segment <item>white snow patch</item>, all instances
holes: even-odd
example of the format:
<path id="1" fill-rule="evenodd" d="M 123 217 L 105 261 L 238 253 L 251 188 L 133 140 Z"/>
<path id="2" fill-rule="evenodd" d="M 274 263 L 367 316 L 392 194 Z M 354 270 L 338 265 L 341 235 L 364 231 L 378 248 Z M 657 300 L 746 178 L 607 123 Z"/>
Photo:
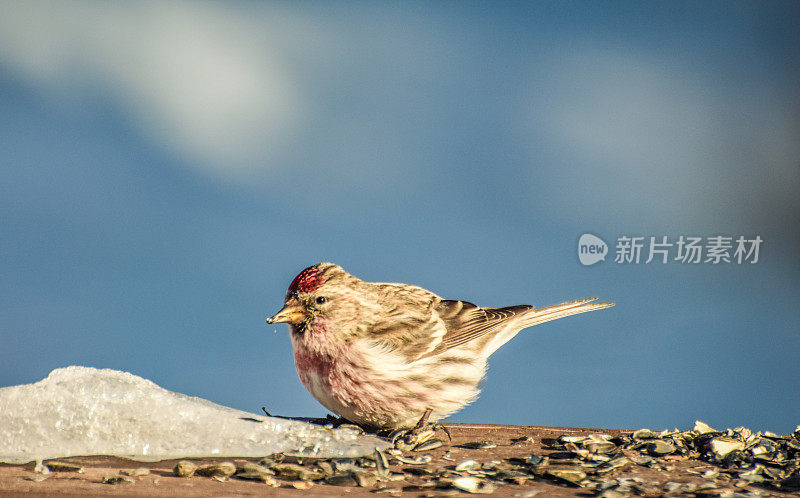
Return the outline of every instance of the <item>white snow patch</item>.
<path id="1" fill-rule="evenodd" d="M 207 400 L 169 391 L 148 380 L 126 372 L 77 366 L 53 370 L 46 379 L 32 384 L 0 388 L 0 462 L 15 463 L 82 455 L 109 455 L 144 461 L 211 456 L 258 457 L 280 452 L 322 457 L 354 457 L 369 454 L 377 447 L 386 448 L 389 444 L 375 437 L 359 435 L 354 429 L 328 429 L 302 422 L 262 416 L 215 404 Z"/>

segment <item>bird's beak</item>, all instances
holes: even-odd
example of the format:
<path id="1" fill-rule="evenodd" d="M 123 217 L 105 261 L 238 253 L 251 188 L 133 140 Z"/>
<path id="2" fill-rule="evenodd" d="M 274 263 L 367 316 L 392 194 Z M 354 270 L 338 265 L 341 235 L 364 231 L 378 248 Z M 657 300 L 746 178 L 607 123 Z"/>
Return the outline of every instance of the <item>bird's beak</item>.
<path id="1" fill-rule="evenodd" d="M 269 324 L 285 322 L 296 324 L 303 322 L 307 316 L 305 310 L 302 306 L 296 305 L 287 305 L 272 317 L 267 318 L 267 323 Z"/>

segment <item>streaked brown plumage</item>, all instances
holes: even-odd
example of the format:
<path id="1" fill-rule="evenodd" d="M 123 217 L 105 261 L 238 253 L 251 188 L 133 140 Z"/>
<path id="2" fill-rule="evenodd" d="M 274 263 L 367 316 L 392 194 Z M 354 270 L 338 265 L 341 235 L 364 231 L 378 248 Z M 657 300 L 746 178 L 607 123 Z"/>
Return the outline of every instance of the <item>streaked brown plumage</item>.
<path id="1" fill-rule="evenodd" d="M 478 384 L 485 374 L 487 360 L 490 355 L 524 328 L 555 319 L 612 306 L 614 304 L 593 302 L 596 298 L 570 302 L 539 309 L 525 304 L 500 308 L 482 308 L 466 301 L 446 300 L 420 287 L 405 284 L 365 282 L 349 274 L 336 264 L 320 263 L 303 270 L 293 281 L 287 291 L 284 308 L 269 319 L 267 323 L 288 322 L 290 330 L 296 366 L 301 382 L 325 407 L 351 421 L 369 427 L 391 429 L 413 427 L 427 409 L 431 409 L 430 420 L 438 420 L 451 414 L 475 399 L 479 393 Z"/>

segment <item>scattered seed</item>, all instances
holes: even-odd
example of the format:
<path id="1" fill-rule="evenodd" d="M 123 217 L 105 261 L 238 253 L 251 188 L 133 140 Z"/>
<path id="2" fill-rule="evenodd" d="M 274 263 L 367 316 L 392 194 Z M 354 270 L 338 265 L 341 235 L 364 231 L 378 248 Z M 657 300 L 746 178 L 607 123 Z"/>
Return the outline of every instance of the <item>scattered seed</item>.
<path id="1" fill-rule="evenodd" d="M 403 486 L 402 490 L 405 491 L 415 492 L 428 490 L 436 487 L 436 483 L 432 481 L 418 481 L 420 482 L 415 482 L 407 484 L 408 485 Z"/>
<path id="2" fill-rule="evenodd" d="M 641 429 L 634 432 L 631 436 L 632 438 L 637 440 L 650 439 L 654 439 L 659 437 L 659 433 L 653 431 L 648 429 Z"/>
<path id="3" fill-rule="evenodd" d="M 534 441 L 532 437 L 528 436 L 525 436 L 517 438 L 512 438 L 511 440 L 511 444 L 512 446 L 516 446 L 524 444 L 533 442 Z"/>
<path id="4" fill-rule="evenodd" d="M 132 484 L 135 482 L 132 478 L 125 476 L 107 476 L 102 478 L 102 483 L 107 484 L 113 485 L 124 484 Z"/>
<path id="5" fill-rule="evenodd" d="M 233 462 L 226 461 L 202 466 L 195 469 L 195 474 L 207 477 L 228 477 L 232 475 L 237 471 L 236 466 Z"/>
<path id="6" fill-rule="evenodd" d="M 270 486 L 275 487 L 279 485 L 277 481 L 270 475 L 258 472 L 241 472 L 234 475 L 237 479 L 260 481 Z"/>
<path id="7" fill-rule="evenodd" d="M 486 440 L 488 441 L 479 441 L 469 442 L 457 445 L 456 446 L 461 448 L 472 449 L 488 449 L 495 448 L 497 445 L 492 441 Z"/>
<path id="8" fill-rule="evenodd" d="M 186 460 L 180 460 L 176 465 L 173 470 L 175 475 L 179 477 L 190 477 L 194 474 L 197 469 L 197 465 L 190 461 Z"/>
<path id="9" fill-rule="evenodd" d="M 385 476 L 388 474 L 388 470 L 389 464 L 387 459 L 383 452 L 377 448 L 376 448 L 374 452 L 374 456 L 376 465 L 376 470 L 380 476 Z"/>
<path id="10" fill-rule="evenodd" d="M 46 463 L 48 469 L 53 472 L 72 472 L 83 473 L 83 468 L 79 465 L 63 462 L 51 461 Z"/>
<path id="11" fill-rule="evenodd" d="M 568 468 L 552 468 L 545 471 L 545 476 L 552 478 L 558 482 L 566 483 L 566 484 L 577 487 L 580 486 L 579 482 L 586 478 L 586 473 L 580 470 Z"/>
<path id="12" fill-rule="evenodd" d="M 674 453 L 676 449 L 674 445 L 666 441 L 658 439 L 646 445 L 651 456 L 661 456 L 670 454 Z"/>
<path id="13" fill-rule="evenodd" d="M 237 469 L 237 473 L 257 473 L 267 475 L 274 475 L 275 473 L 273 470 L 265 466 L 251 462 L 245 462 L 240 465 Z"/>
<path id="14" fill-rule="evenodd" d="M 711 449 L 714 453 L 714 454 L 718 459 L 722 459 L 733 451 L 744 449 L 744 442 L 728 437 L 718 437 L 710 440 Z"/>
<path id="15" fill-rule="evenodd" d="M 453 480 L 453 486 L 468 493 L 479 494 L 490 494 L 494 492 L 495 486 L 489 482 L 470 476 L 466 477 L 460 477 Z"/>
<path id="16" fill-rule="evenodd" d="M 399 462 L 408 465 L 423 465 L 431 462 L 432 458 L 430 455 L 421 455 L 415 458 L 410 458 L 398 456 L 395 457 Z"/>
<path id="17" fill-rule="evenodd" d="M 472 470 L 476 469 L 480 467 L 479 463 L 473 459 L 470 459 L 459 462 L 455 467 L 455 470 L 461 472 L 461 471 Z"/>
<path id="18" fill-rule="evenodd" d="M 616 444 L 609 441 L 587 441 L 583 446 L 584 448 L 593 453 L 597 453 L 606 454 L 614 452 L 617 448 Z"/>
<path id="19" fill-rule="evenodd" d="M 338 486 L 357 486 L 358 482 L 352 472 L 346 472 L 329 476 L 324 479 L 325 483 L 328 484 Z"/>
<path id="20" fill-rule="evenodd" d="M 627 457 L 621 456 L 608 461 L 604 465 L 604 467 L 608 467 L 612 469 L 618 469 L 627 466 L 631 461 Z"/>
<path id="21" fill-rule="evenodd" d="M 378 480 L 378 476 L 375 472 L 363 471 L 355 472 L 354 471 L 353 475 L 359 487 L 371 487 L 375 485 Z"/>
<path id="22" fill-rule="evenodd" d="M 636 464 L 640 466 L 649 466 L 655 462 L 654 458 L 644 455 L 639 455 L 631 457 L 631 461 Z"/>
<path id="23" fill-rule="evenodd" d="M 444 445 L 443 441 L 437 438 L 433 438 L 417 445 L 413 449 L 413 451 L 427 451 L 435 449 Z"/>
<path id="24" fill-rule="evenodd" d="M 298 464 L 288 463 L 277 463 L 270 468 L 278 475 L 292 478 L 296 478 L 303 481 L 318 480 L 325 477 L 324 471 L 320 470 L 315 470 Z"/>
<path id="25" fill-rule="evenodd" d="M 697 420 L 694 427 L 694 431 L 698 433 L 699 434 L 703 434 L 713 432 L 717 432 L 716 429 L 711 428 L 710 426 L 701 421 Z"/>

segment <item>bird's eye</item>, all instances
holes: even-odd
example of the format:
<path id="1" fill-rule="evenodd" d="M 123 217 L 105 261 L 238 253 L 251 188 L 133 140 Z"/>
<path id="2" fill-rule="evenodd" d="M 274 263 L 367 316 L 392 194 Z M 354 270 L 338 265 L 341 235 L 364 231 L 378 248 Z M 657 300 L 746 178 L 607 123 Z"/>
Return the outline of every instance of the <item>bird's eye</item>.
<path id="1" fill-rule="evenodd" d="M 322 296 L 320 296 L 316 298 L 316 303 L 318 304 L 322 304 L 326 302 L 327 301 L 326 297 Z"/>

